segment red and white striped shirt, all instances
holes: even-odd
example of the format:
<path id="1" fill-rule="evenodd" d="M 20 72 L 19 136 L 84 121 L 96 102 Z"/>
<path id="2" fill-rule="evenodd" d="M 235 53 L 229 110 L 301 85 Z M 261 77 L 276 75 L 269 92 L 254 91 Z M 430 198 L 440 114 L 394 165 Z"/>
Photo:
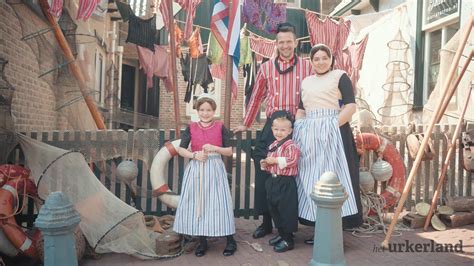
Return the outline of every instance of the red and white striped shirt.
<path id="1" fill-rule="evenodd" d="M 287 176 L 296 176 L 298 172 L 298 161 L 300 157 L 300 150 L 298 146 L 293 142 L 294 141 L 290 139 L 286 141 L 273 152 L 268 152 L 267 157 L 274 157 L 278 159 L 278 163 L 273 165 L 269 165 L 263 169 L 273 174 Z M 269 151 L 277 145 L 278 145 L 278 141 L 276 139 L 269 147 Z"/>
<path id="2" fill-rule="evenodd" d="M 301 85 L 304 78 L 312 74 L 312 67 L 309 61 L 298 57 L 295 59 L 298 60 L 294 68 L 291 72 L 284 74 L 279 74 L 274 63 L 274 59 L 266 62 L 262 64 L 257 75 L 255 83 L 249 103 L 245 114 L 243 123 L 246 127 L 250 127 L 254 120 L 260 109 L 261 102 L 265 99 L 266 111 L 267 117 L 270 117 L 273 112 L 277 110 L 286 110 L 295 115 L 297 110 L 300 99 Z M 283 71 L 294 64 L 294 58 L 285 63 L 279 56 L 277 60 L 281 71 Z"/>

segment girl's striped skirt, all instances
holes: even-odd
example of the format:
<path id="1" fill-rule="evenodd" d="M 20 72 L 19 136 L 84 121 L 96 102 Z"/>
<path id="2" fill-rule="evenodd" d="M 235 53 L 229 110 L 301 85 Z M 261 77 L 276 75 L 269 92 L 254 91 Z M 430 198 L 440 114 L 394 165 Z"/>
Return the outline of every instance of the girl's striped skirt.
<path id="1" fill-rule="evenodd" d="M 306 111 L 306 119 L 296 120 L 294 132 L 294 140 L 299 146 L 301 151 L 301 155 L 299 163 L 299 172 L 296 179 L 298 192 L 298 207 L 299 217 L 315 222 L 316 218 L 316 205 L 309 195 L 312 193 L 314 185 L 323 173 L 330 171 L 335 173 L 348 194 L 348 198 L 344 203 L 342 207 L 342 217 L 358 213 L 352 185 L 339 128 L 338 123 L 339 110 L 321 109 Z"/>
<path id="2" fill-rule="evenodd" d="M 231 235 L 235 233 L 235 229 L 232 199 L 229 187 L 226 170 L 220 155 L 216 154 L 210 154 L 207 161 L 203 163 L 196 160 L 191 160 L 188 165 L 184 174 L 181 194 L 175 218 L 173 229 L 177 233 L 196 236 L 208 236 L 215 237 Z M 202 184 L 199 180 L 202 173 Z"/>

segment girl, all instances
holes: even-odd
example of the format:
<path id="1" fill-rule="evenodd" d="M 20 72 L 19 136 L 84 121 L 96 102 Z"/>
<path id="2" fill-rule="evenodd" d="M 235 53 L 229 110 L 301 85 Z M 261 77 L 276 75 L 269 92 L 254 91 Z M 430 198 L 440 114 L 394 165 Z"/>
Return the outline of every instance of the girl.
<path id="1" fill-rule="evenodd" d="M 236 231 L 233 216 L 233 205 L 227 177 L 227 173 L 221 156 L 232 156 L 232 148 L 230 144 L 230 134 L 221 121 L 213 121 L 217 105 L 211 96 L 203 93 L 197 100 L 196 105 L 199 121 L 190 123 L 182 135 L 179 151 L 180 156 L 191 159 L 184 174 L 181 195 L 177 210 L 173 230 L 178 233 L 195 236 L 199 236 L 200 242 L 195 252 L 196 257 L 205 256 L 208 246 L 206 237 L 219 237 L 226 236 L 228 242 L 222 255 L 227 256 L 233 255 L 237 248 L 233 235 Z M 187 149 L 191 142 L 191 152 Z"/>

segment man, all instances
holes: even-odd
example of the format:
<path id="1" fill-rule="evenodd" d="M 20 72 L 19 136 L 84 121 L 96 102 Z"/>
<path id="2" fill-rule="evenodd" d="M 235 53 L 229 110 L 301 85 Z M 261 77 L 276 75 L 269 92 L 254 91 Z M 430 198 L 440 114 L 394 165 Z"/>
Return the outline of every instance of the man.
<path id="1" fill-rule="evenodd" d="M 269 145 L 275 140 L 271 128 L 273 122 L 270 118 L 273 112 L 280 110 L 285 110 L 290 112 L 294 116 L 296 113 L 300 99 L 300 89 L 302 80 L 312 72 L 311 65 L 309 61 L 298 58 L 295 54 L 295 50 L 297 46 L 295 27 L 289 23 L 283 23 L 277 26 L 276 45 L 278 54 L 277 57 L 262 64 L 257 75 L 254 88 L 243 120 L 243 124 L 234 129 L 234 133 L 245 131 L 251 126 L 256 117 L 260 112 L 260 107 L 262 100 L 266 99 L 266 113 L 267 119 L 260 136 L 257 136 L 253 157 L 255 166 L 255 207 L 256 215 L 263 215 L 263 222 L 256 230 L 253 234 L 253 238 L 260 238 L 271 233 L 273 228 L 270 214 L 268 209 L 267 198 L 265 187 L 265 181 L 272 176 L 266 172 L 261 170 L 260 161 L 266 157 Z"/>

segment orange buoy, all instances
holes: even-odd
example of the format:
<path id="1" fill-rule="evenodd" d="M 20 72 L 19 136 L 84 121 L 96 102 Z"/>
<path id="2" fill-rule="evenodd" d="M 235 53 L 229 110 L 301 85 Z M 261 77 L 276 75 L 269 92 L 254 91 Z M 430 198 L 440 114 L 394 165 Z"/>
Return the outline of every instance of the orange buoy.
<path id="1" fill-rule="evenodd" d="M 393 169 L 392 175 L 387 182 L 386 189 L 380 194 L 386 201 L 384 208 L 387 209 L 395 206 L 399 199 L 403 191 L 405 184 L 405 166 L 399 152 L 393 144 L 387 139 L 372 133 L 359 133 L 355 137 L 358 153 L 362 153 L 366 150 L 370 150 L 381 153 L 383 159 L 391 165 Z"/>

